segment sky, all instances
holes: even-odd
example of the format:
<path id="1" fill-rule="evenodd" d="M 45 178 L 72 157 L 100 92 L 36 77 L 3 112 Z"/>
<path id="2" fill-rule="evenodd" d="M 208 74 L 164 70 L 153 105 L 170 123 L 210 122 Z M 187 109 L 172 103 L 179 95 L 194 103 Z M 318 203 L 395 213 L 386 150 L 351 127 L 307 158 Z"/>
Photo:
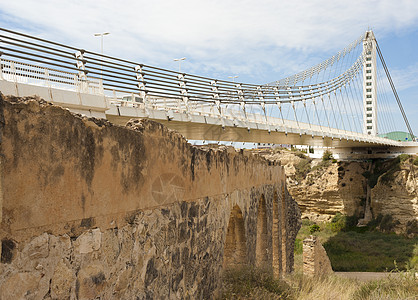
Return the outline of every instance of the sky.
<path id="1" fill-rule="evenodd" d="M 181 66 L 183 72 L 230 81 L 229 76 L 239 76 L 235 81 L 259 84 L 272 82 L 310 67 L 333 55 L 356 39 L 369 28 L 373 29 L 414 132 L 418 135 L 418 0 L 352 0 L 348 1 L 332 0 L 260 0 L 256 1 L 218 0 L 207 1 L 189 0 L 164 1 L 158 0 L 137 1 L 83 0 L 62 1 L 48 0 L 0 0 L 0 27 L 6 28 L 93 51 L 100 52 L 100 40 L 94 33 L 111 32 L 104 39 L 104 53 L 109 55 L 163 68 L 178 70 L 178 63 L 172 59 L 186 57 Z"/>

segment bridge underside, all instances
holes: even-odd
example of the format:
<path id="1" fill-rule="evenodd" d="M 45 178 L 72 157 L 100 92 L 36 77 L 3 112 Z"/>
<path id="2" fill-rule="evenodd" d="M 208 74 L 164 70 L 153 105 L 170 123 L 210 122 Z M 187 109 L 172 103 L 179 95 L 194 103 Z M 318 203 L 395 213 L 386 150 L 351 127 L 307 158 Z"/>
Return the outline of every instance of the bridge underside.
<path id="1" fill-rule="evenodd" d="M 304 134 L 294 133 L 290 132 L 286 134 L 282 132 L 273 131 L 269 131 L 265 129 L 250 129 L 239 127 L 224 126 L 204 123 L 196 123 L 157 119 L 149 118 L 163 124 L 169 128 L 177 131 L 183 135 L 186 139 L 193 140 L 222 141 L 260 143 L 268 143 L 292 145 L 306 145 L 322 147 L 350 148 L 353 147 L 365 147 L 364 142 L 337 138 L 326 137 Z M 106 114 L 107 119 L 113 123 L 120 125 L 125 125 L 132 117 L 128 117 Z M 381 144 L 368 143 L 366 147 L 381 147 Z"/>

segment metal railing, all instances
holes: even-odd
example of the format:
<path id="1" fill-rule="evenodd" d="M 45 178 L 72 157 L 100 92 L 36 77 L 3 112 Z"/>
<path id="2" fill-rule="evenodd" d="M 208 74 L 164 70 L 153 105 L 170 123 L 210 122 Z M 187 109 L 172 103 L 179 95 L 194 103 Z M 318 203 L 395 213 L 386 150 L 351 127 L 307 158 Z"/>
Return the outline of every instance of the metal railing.
<path id="1" fill-rule="evenodd" d="M 16 32 L 0 28 L 0 79 L 61 89 L 106 96 L 112 105 L 142 108 L 147 108 L 191 114 L 240 121 L 245 124 L 252 122 L 266 125 L 266 127 L 282 128 L 283 132 L 293 131 L 296 127 L 301 133 L 311 131 L 321 132 L 323 136 L 327 133 L 331 136 L 339 135 L 343 132 L 352 139 L 374 140 L 367 136 L 354 132 L 301 122 L 297 120 L 288 120 L 266 115 L 266 105 L 273 105 L 280 108 L 282 104 L 294 105 L 295 102 L 303 102 L 303 106 L 308 101 L 325 96 L 348 84 L 361 73 L 364 61 L 363 52 L 350 68 L 340 75 L 325 82 L 304 86 L 273 86 L 249 84 L 220 80 L 168 70 L 96 53 Z M 248 110 L 247 107 L 253 107 L 253 111 Z"/>
<path id="2" fill-rule="evenodd" d="M 95 85 L 104 93 L 115 93 L 136 94 L 146 101 L 146 97 L 156 97 L 179 100 L 184 102 L 186 107 L 192 102 L 206 102 L 216 104 L 232 104 L 236 103 L 245 105 L 254 104 L 275 104 L 310 100 L 327 94 L 350 82 L 360 72 L 363 60 L 363 54 L 358 58 L 351 68 L 342 74 L 325 82 L 304 86 L 271 86 L 240 83 L 215 79 L 168 70 L 96 53 L 16 32 L 0 28 L 0 45 L 3 73 L 7 73 L 9 66 L 6 61 L 18 61 L 22 64 L 26 63 L 28 67 L 24 71 L 21 67 L 15 70 L 18 77 L 25 71 L 25 77 L 41 80 L 47 80 L 65 85 L 75 85 L 82 90 L 87 91 L 90 87 Z M 50 75 L 36 69 L 44 66 L 51 70 Z M 67 74 L 60 79 L 59 74 Z"/>

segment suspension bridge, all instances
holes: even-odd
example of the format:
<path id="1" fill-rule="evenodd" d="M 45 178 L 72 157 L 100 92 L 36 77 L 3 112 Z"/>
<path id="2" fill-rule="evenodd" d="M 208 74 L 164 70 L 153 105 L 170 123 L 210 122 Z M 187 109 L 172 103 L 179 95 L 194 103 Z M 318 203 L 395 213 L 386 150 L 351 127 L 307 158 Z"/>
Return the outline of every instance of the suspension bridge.
<path id="1" fill-rule="evenodd" d="M 37 95 L 46 100 L 87 116 L 105 118 L 114 123 L 122 125 L 132 118 L 150 118 L 178 131 L 190 140 L 200 140 L 286 144 L 343 148 L 370 147 L 416 147 L 415 137 L 412 131 L 373 31 L 367 31 L 345 48 L 323 62 L 292 76 L 267 84 L 250 84 L 216 79 L 168 70 L 97 53 L 5 29 L 0 28 L 0 91 L 6 95 L 24 96 Z M 408 141 L 401 141 L 385 138 L 385 134 L 402 129 L 408 131 L 410 137 Z M 400 114 L 405 122 L 401 127 L 394 117 L 395 112 Z M 393 111 L 394 104 L 399 112 Z"/>

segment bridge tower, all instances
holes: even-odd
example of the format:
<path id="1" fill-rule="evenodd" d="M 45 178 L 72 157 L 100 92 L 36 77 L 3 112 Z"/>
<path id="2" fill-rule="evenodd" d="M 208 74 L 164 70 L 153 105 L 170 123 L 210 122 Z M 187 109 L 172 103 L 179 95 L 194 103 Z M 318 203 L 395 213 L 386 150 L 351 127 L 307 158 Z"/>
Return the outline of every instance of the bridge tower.
<path id="1" fill-rule="evenodd" d="M 363 133 L 368 135 L 377 136 L 378 132 L 377 121 L 377 77 L 376 72 L 377 68 L 376 59 L 376 40 L 373 32 L 374 31 L 370 30 L 365 33 L 365 36 L 363 42 L 363 51 L 364 55 L 363 68 Z"/>

